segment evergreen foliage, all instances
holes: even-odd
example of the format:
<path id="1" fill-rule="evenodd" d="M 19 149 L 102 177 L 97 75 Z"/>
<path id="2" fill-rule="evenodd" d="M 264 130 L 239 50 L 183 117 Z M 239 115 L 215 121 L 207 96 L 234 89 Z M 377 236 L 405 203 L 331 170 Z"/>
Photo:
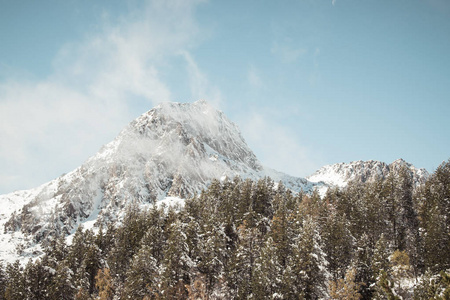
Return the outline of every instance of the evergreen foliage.
<path id="1" fill-rule="evenodd" d="M 7 264 L 0 263 L 0 299 L 242 299 L 450 299 L 450 161 L 442 164 L 425 184 L 414 190 L 406 169 L 402 169 L 386 178 L 366 183 L 350 183 L 345 189 L 330 189 L 322 199 L 318 193 L 295 195 L 281 184 L 275 184 L 268 178 L 255 182 L 238 178 L 222 181 L 214 180 L 208 189 L 185 201 L 185 205 L 176 209 L 163 206 L 155 206 L 147 210 L 131 205 L 120 225 L 101 227 L 95 232 L 78 227 L 69 246 L 63 237 L 56 237 L 47 244 L 42 257 L 23 266 L 18 262 Z"/>

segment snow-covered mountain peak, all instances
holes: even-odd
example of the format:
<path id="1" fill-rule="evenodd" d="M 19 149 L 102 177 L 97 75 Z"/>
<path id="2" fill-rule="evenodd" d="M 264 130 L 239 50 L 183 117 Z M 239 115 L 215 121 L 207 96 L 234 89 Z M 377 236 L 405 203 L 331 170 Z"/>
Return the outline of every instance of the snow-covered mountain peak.
<path id="1" fill-rule="evenodd" d="M 0 223 L 7 233 L 21 232 L 24 236 L 31 236 L 36 243 L 56 233 L 70 234 L 80 223 L 108 222 L 120 220 L 125 208 L 132 202 L 141 205 L 149 205 L 168 197 L 186 198 L 203 189 L 215 178 L 232 178 L 236 176 L 257 180 L 267 175 L 254 154 L 245 142 L 237 126 L 233 123 L 221 112 L 215 109 L 204 100 L 192 103 L 163 103 L 142 115 L 126 126 L 114 140 L 101 148 L 99 152 L 90 158 L 80 167 L 32 191 L 14 193 L 0 196 L 0 205 L 7 204 L 14 200 L 17 205 L 6 214 L 0 215 Z M 280 178 L 286 178 L 290 186 L 297 190 L 311 188 L 304 180 L 277 173 Z"/>
<path id="2" fill-rule="evenodd" d="M 362 181 L 360 182 L 372 181 L 379 178 L 386 178 L 390 172 L 397 172 L 402 167 L 408 168 L 413 180 L 415 186 L 423 182 L 428 178 L 429 174 L 425 169 L 418 169 L 411 164 L 400 158 L 389 164 L 382 162 L 373 160 L 365 161 L 360 160 L 347 163 L 341 163 L 330 165 L 326 165 L 311 175 L 306 178 L 312 182 L 323 182 L 328 185 L 341 187 L 345 187 L 350 181 L 355 180 Z"/>
<path id="3" fill-rule="evenodd" d="M 198 101 L 193 103 L 163 103 L 143 114 L 128 124 L 113 141 L 102 147 L 100 151 L 75 170 L 37 188 L 0 196 L 0 207 L 7 207 L 0 212 L 0 258 L 12 260 L 18 258 L 17 247 L 21 252 L 22 258 L 26 255 L 34 256 L 39 250 L 39 243 L 47 240 L 56 234 L 72 234 L 80 223 L 89 228 L 96 224 L 120 221 L 127 207 L 132 203 L 144 207 L 169 199 L 184 199 L 206 188 L 213 179 L 233 178 L 237 176 L 256 180 L 269 176 L 276 182 L 281 181 L 285 187 L 296 192 L 302 190 L 307 193 L 317 189 L 322 196 L 330 185 L 345 186 L 348 181 L 357 178 L 364 182 L 375 176 L 385 176 L 390 169 L 394 169 L 407 162 L 396 161 L 390 165 L 375 161 L 363 161 L 325 166 L 307 179 L 291 176 L 262 166 L 243 138 L 237 126 L 222 113 L 205 101 Z M 429 173 L 424 170 L 420 170 L 408 165 L 414 177 L 419 180 Z"/>
<path id="4" fill-rule="evenodd" d="M 147 159 L 157 156 L 168 156 L 171 161 L 179 151 L 186 151 L 186 146 L 190 155 L 202 157 L 206 155 L 213 159 L 221 156 L 246 165 L 257 171 L 263 169 L 251 150 L 245 142 L 237 126 L 226 117 L 222 112 L 215 109 L 205 101 L 198 101 L 193 103 L 163 103 L 142 115 L 128 125 L 113 142 L 105 146 L 94 159 L 102 158 L 113 160 L 133 160 L 138 156 Z"/>

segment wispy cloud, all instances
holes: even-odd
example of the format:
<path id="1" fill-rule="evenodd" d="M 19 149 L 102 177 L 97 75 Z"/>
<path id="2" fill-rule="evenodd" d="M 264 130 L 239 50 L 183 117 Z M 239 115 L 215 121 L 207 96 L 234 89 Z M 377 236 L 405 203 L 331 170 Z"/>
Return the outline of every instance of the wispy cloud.
<path id="1" fill-rule="evenodd" d="M 332 0 L 332 5 L 334 6 L 335 5 L 337 0 Z"/>
<path id="2" fill-rule="evenodd" d="M 271 48 L 271 53 L 279 57 L 283 63 L 293 63 L 297 61 L 301 56 L 307 53 L 307 49 L 291 47 L 288 43 L 282 43 L 274 42 Z"/>
<path id="3" fill-rule="evenodd" d="M 182 54 L 187 64 L 187 70 L 189 77 L 189 83 L 191 91 L 191 96 L 196 100 L 202 99 L 207 100 L 217 108 L 221 106 L 223 98 L 219 89 L 211 84 L 207 76 L 202 71 L 192 56 L 189 52 L 183 51 Z"/>
<path id="4" fill-rule="evenodd" d="M 83 40 L 73 42 L 63 46 L 53 61 L 53 73 L 46 78 L 32 81 L 20 80 L 10 78 L 0 83 L 0 193 L 7 192 L 13 189 L 31 187 L 41 183 L 75 167 L 92 154 L 104 143 L 109 141 L 134 115 L 133 106 L 136 102 L 148 104 L 148 109 L 158 102 L 170 101 L 172 96 L 159 71 L 164 64 L 168 64 L 171 58 L 180 55 L 180 50 L 187 53 L 198 36 L 199 29 L 194 18 L 194 11 L 200 1 L 173 0 L 175 1 L 149 1 L 142 7 L 116 20 L 105 19 L 99 31 L 86 36 Z M 195 61 L 187 59 L 190 69 L 195 69 Z M 198 69 L 191 74 L 192 79 L 196 77 L 195 72 L 200 73 Z"/>
<path id="5" fill-rule="evenodd" d="M 252 149 L 257 149 L 259 153 L 255 153 L 262 163 L 267 166 L 287 173 L 296 176 L 306 176 L 314 172 L 321 163 L 317 153 L 314 153 L 298 139 L 299 133 L 293 131 L 293 129 L 281 124 L 276 117 L 269 112 L 263 112 L 257 109 L 253 109 L 251 113 L 243 116 L 239 122 L 244 137 Z"/>

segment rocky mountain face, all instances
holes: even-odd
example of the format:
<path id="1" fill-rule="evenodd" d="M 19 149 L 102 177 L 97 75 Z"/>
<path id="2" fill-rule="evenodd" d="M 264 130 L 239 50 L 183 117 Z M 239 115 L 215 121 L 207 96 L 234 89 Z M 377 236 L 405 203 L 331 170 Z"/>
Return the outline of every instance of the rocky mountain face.
<path id="1" fill-rule="evenodd" d="M 418 169 L 411 164 L 402 159 L 398 159 L 390 164 L 378 161 L 371 160 L 369 161 L 356 161 L 349 163 L 340 163 L 331 165 L 327 165 L 321 168 L 311 175 L 307 177 L 308 181 L 317 183 L 321 182 L 328 186 L 332 186 L 345 187 L 349 181 L 369 182 L 380 178 L 385 179 L 393 171 L 395 175 L 402 167 L 406 167 L 412 179 L 414 186 L 417 186 L 425 182 L 429 175 L 429 173 L 424 169 Z"/>
<path id="2" fill-rule="evenodd" d="M 238 176 L 255 180 L 269 176 L 276 182 L 280 181 L 288 188 L 296 192 L 311 192 L 316 188 L 323 194 L 330 185 L 344 186 L 350 180 L 359 179 L 363 181 L 370 180 L 376 176 L 384 176 L 401 164 L 407 164 L 416 183 L 422 182 L 429 175 L 424 169 L 418 170 L 403 161 L 397 161 L 389 165 L 374 161 L 332 165 L 323 167 L 307 179 L 295 177 L 263 167 L 244 140 L 235 124 L 228 120 L 222 112 L 216 110 L 203 100 L 193 103 L 163 103 L 134 120 L 110 143 L 102 147 L 99 152 L 75 170 L 37 188 L 26 191 L 20 191 L 0 196 L 0 228 L 0 258 L 11 260 L 17 258 L 17 252 L 23 257 L 39 255 L 41 242 L 56 234 L 72 234 L 80 223 L 89 228 L 96 224 L 120 221 L 128 205 L 134 204 L 144 207 L 165 199 L 184 199 L 207 187 L 213 178 L 222 180 Z"/>
<path id="3" fill-rule="evenodd" d="M 113 222 L 121 219 L 127 206 L 133 203 L 145 206 L 169 197 L 186 198 L 205 188 L 213 178 L 222 179 L 238 176 L 255 180 L 269 176 L 277 182 L 281 180 L 287 187 L 295 191 L 311 191 L 317 184 L 311 184 L 306 180 L 264 168 L 243 139 L 236 125 L 228 120 L 222 112 L 216 110 L 203 100 L 193 103 L 163 103 L 133 121 L 110 143 L 102 147 L 100 151 L 75 170 L 35 189 L 27 191 L 22 191 L 0 196 L 0 205 L 8 207 L 0 214 L 0 224 L 4 229 L 4 235 L 0 236 L 0 244 L 13 236 L 22 243 L 29 245 L 40 242 L 57 233 L 70 234 L 80 223 Z"/>

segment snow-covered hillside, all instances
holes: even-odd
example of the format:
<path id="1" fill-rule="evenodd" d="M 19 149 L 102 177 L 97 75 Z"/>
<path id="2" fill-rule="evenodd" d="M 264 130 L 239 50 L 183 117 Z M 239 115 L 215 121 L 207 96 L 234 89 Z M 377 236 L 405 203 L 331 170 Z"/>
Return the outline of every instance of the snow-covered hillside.
<path id="1" fill-rule="evenodd" d="M 155 203 L 176 203 L 206 188 L 213 179 L 230 179 L 236 176 L 256 180 L 269 176 L 276 182 L 280 181 L 288 188 L 296 192 L 302 190 L 308 193 L 317 188 L 323 196 L 330 185 L 345 186 L 349 180 L 370 180 L 378 176 L 385 176 L 392 170 L 405 163 L 410 168 L 415 184 L 424 181 L 428 174 L 424 169 L 419 170 L 399 159 L 390 165 L 374 161 L 325 166 L 306 179 L 291 176 L 262 166 L 241 135 L 239 129 L 221 112 L 213 108 L 205 100 L 192 103 L 164 103 L 145 113 L 129 124 L 113 141 L 106 145 L 96 154 L 75 170 L 37 188 L 26 191 L 20 191 L 0 196 L 0 259 L 11 261 L 17 258 L 19 252 L 21 258 L 32 257 L 39 254 L 41 243 L 56 234 L 71 235 L 80 224 L 90 228 L 101 223 L 116 222 L 121 220 L 127 207 L 133 203 L 143 207 L 149 206 Z"/>
<path id="2" fill-rule="evenodd" d="M 418 169 L 411 164 L 402 159 L 398 159 L 390 164 L 387 164 L 383 162 L 371 160 L 369 161 L 355 161 L 348 163 L 341 163 L 330 165 L 326 165 L 311 175 L 307 177 L 307 180 L 311 182 L 321 182 L 331 186 L 345 187 L 350 181 L 356 180 L 361 182 L 372 181 L 378 178 L 386 178 L 390 172 L 396 172 L 403 166 L 407 167 L 413 180 L 413 184 L 417 186 L 422 183 L 424 183 L 429 176 L 429 173 L 424 169 Z"/>
<path id="3" fill-rule="evenodd" d="M 120 220 L 126 207 L 133 202 L 145 207 L 168 197 L 185 198 L 205 188 L 213 178 L 222 179 L 238 176 L 257 180 L 268 175 L 277 182 L 281 181 L 289 188 L 295 191 L 311 191 L 317 184 L 263 167 L 242 137 L 236 125 L 227 119 L 223 113 L 216 110 L 203 100 L 193 103 L 163 103 L 134 120 L 110 143 L 106 145 L 96 154 L 75 170 L 37 188 L 29 191 L 22 191 L 0 196 L 0 205 L 5 208 L 0 215 L 0 225 L 5 229 L 0 238 L 0 242 L 8 243 L 8 247 L 0 247 L 0 257 L 16 256 L 16 248 L 24 249 L 25 253 L 37 250 L 29 246 L 40 243 L 56 233 L 71 234 L 81 222 L 90 226 L 99 222 L 114 222 Z"/>

